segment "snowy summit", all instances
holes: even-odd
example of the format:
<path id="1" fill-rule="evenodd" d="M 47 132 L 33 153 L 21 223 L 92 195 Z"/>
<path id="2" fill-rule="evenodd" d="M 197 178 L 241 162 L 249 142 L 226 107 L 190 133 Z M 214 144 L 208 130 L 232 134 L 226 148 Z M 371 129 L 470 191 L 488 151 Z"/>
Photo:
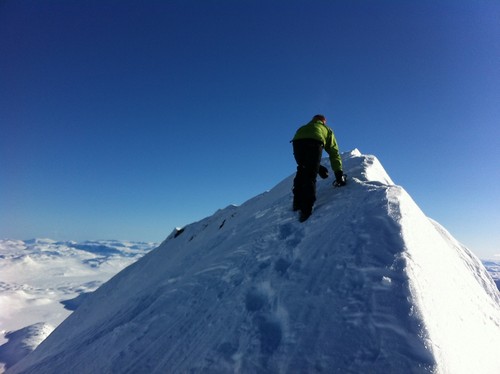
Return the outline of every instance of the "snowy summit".
<path id="1" fill-rule="evenodd" d="M 332 179 L 318 180 L 318 200 L 311 218 L 301 224 L 291 208 L 292 175 L 267 192 L 255 197 L 238 207 L 230 206 L 200 221 L 174 231 L 160 246 L 118 274 L 98 289 L 32 353 L 6 372 L 11 373 L 296 373 L 500 373 L 500 295 L 491 278 L 479 260 L 437 223 L 426 217 L 407 193 L 393 182 L 375 157 L 361 154 L 356 150 L 343 155 L 344 170 L 349 177 L 348 186 L 332 189 Z"/>

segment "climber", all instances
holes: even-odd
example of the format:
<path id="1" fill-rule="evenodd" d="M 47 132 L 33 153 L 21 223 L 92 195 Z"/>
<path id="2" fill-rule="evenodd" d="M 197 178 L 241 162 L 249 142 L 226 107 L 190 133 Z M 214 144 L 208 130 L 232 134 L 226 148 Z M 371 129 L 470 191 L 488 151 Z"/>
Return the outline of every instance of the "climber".
<path id="1" fill-rule="evenodd" d="M 310 122 L 300 127 L 295 134 L 291 142 L 293 143 L 293 152 L 297 165 L 297 171 L 293 185 L 293 211 L 301 210 L 300 221 L 303 222 L 312 214 L 313 206 L 316 200 L 316 179 L 318 174 L 323 178 L 328 178 L 328 170 L 320 164 L 323 148 L 329 155 L 330 163 L 335 176 L 334 186 L 344 186 L 346 183 L 346 177 L 343 172 L 342 167 L 342 163 L 337 143 L 332 129 L 326 125 L 326 119 L 324 115 L 319 114 L 314 116 Z"/>

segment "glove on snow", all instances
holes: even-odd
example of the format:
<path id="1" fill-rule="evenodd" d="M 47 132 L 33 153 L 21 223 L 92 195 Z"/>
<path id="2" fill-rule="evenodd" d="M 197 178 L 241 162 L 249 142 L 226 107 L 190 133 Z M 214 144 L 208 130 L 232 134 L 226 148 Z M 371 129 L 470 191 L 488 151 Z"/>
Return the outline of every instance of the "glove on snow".
<path id="1" fill-rule="evenodd" d="M 329 175 L 328 170 L 325 166 L 321 165 L 320 165 L 319 169 L 318 174 L 322 179 L 324 179 L 328 178 Z"/>
<path id="2" fill-rule="evenodd" d="M 347 179 L 346 175 L 344 175 L 342 171 L 336 171 L 335 174 L 336 181 L 332 184 L 336 187 L 339 187 L 347 185 L 346 184 Z"/>

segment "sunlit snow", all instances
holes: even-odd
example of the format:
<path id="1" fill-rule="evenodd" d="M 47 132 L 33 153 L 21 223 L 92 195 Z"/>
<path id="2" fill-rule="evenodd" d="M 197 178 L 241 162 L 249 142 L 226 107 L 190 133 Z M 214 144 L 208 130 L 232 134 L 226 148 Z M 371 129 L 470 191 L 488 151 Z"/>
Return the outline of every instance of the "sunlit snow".
<path id="1" fill-rule="evenodd" d="M 229 206 L 202 220 L 173 231 L 159 247 L 122 271 L 89 296 L 36 350 L 10 369 L 7 373 L 185 373 L 320 373 L 500 373 L 500 295 L 492 279 L 480 261 L 436 222 L 427 218 L 403 188 L 394 184 L 377 159 L 356 150 L 343 155 L 344 168 L 350 179 L 347 187 L 333 188 L 330 180 L 318 180 L 318 199 L 312 216 L 302 224 L 291 208 L 292 175 L 271 190 L 255 197 L 240 206 Z"/>
<path id="2" fill-rule="evenodd" d="M 48 239 L 36 239 L 27 241 L 15 240 L 0 240 L 0 328 L 2 332 L 0 339 L 0 365 L 10 366 L 30 352 L 58 326 L 80 303 L 85 297 L 118 272 L 135 261 L 157 245 L 156 243 L 144 243 L 117 241 L 59 242 Z"/>

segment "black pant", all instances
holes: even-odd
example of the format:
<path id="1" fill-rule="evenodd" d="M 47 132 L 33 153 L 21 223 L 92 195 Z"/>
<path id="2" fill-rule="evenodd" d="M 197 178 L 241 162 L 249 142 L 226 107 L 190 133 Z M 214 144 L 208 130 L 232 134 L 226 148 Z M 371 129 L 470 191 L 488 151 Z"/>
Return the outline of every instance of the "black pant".
<path id="1" fill-rule="evenodd" d="M 295 159 L 297 163 L 297 172 L 294 181 L 293 189 L 294 201 L 294 208 L 299 209 L 305 213 L 310 214 L 316 198 L 316 180 L 321 160 L 323 148 L 323 144 L 319 141 L 312 139 L 301 139 L 293 141 L 293 150 Z"/>

